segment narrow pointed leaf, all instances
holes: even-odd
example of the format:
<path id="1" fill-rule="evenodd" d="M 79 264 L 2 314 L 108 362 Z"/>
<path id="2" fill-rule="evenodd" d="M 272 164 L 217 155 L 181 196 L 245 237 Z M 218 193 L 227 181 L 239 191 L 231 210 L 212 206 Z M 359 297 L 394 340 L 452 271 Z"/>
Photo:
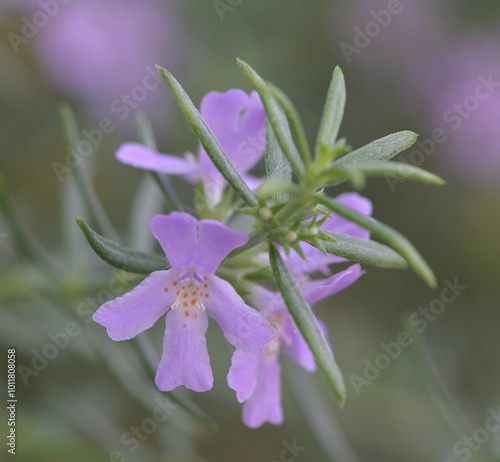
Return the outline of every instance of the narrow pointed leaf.
<path id="1" fill-rule="evenodd" d="M 428 284 L 432 287 L 436 287 L 436 280 L 432 271 L 419 253 L 408 240 L 400 233 L 390 227 L 375 220 L 373 218 L 367 217 L 321 194 L 316 195 L 318 203 L 323 205 L 332 211 L 357 224 L 371 231 L 374 236 L 384 241 L 401 255 L 408 263 L 413 270 Z"/>
<path id="2" fill-rule="evenodd" d="M 356 163 L 342 168 L 334 166 L 325 173 L 325 177 L 332 175 L 334 179 L 328 181 L 328 185 L 337 184 L 348 179 L 352 179 L 359 175 L 366 176 L 382 176 L 412 180 L 437 185 L 443 185 L 444 181 L 436 175 L 420 168 L 405 163 L 388 161 L 389 162 L 372 161 Z"/>
<path id="3" fill-rule="evenodd" d="M 346 100 L 346 92 L 344 76 L 340 68 L 336 67 L 333 73 L 332 78 L 328 92 L 318 134 L 316 148 L 316 155 L 317 157 L 321 149 L 325 149 L 329 152 L 333 151 L 337 138 L 338 133 L 343 117 Z"/>
<path id="4" fill-rule="evenodd" d="M 248 205 L 253 206 L 258 204 L 256 197 L 254 195 L 226 154 L 216 137 L 178 81 L 165 69 L 158 66 L 157 68 L 170 88 L 193 131 L 194 131 L 212 161 L 228 183 Z"/>
<path id="5" fill-rule="evenodd" d="M 372 142 L 365 146 L 351 152 L 336 160 L 333 165 L 337 167 L 342 167 L 357 163 L 371 161 L 386 161 L 413 145 L 417 139 L 418 135 L 410 131 L 402 131 L 387 136 Z"/>
<path id="6" fill-rule="evenodd" d="M 87 212 L 93 224 L 100 232 L 113 238 L 117 238 L 117 234 L 112 225 L 100 201 L 97 196 L 82 164 L 82 159 L 76 159 L 73 174 L 80 194 L 86 206 Z M 75 116 L 69 105 L 63 105 L 60 109 L 60 113 L 62 118 L 66 137 L 72 152 L 77 152 L 77 145 L 80 140 L 80 136 Z"/>
<path id="7" fill-rule="evenodd" d="M 275 134 L 269 122 L 267 123 L 267 134 L 265 158 L 266 171 L 269 179 L 278 179 L 290 183 L 292 178 L 292 170 L 290 164 L 284 155 L 280 145 L 276 138 Z M 289 194 L 277 194 L 273 197 L 276 203 L 284 203 L 288 198 Z"/>
<path id="8" fill-rule="evenodd" d="M 301 119 L 294 105 L 288 96 L 283 91 L 273 84 L 269 82 L 266 82 L 272 94 L 278 103 L 282 108 L 284 110 L 292 131 L 296 139 L 305 161 L 307 165 L 312 161 L 312 157 L 309 145 Z"/>
<path id="9" fill-rule="evenodd" d="M 93 257 L 88 253 L 88 246 L 80 231 L 75 225 L 74 221 L 75 215 L 81 215 L 85 214 L 85 205 L 79 192 L 73 177 L 67 177 L 62 186 L 60 219 L 61 225 L 61 241 L 67 263 L 73 268 L 78 269 L 83 269 L 88 268 L 89 259 Z"/>
<path id="10" fill-rule="evenodd" d="M 243 61 L 238 59 L 238 63 L 243 72 L 253 85 L 259 94 L 264 105 L 268 119 L 276 135 L 278 141 L 285 155 L 290 163 L 295 174 L 300 178 L 304 171 L 304 164 L 295 144 L 293 139 L 287 119 L 282 109 L 273 96 L 271 91 L 265 82 L 248 64 Z"/>
<path id="11" fill-rule="evenodd" d="M 142 274 L 149 274 L 154 271 L 163 270 L 168 267 L 168 262 L 165 256 L 137 251 L 121 245 L 113 241 L 103 237 L 89 227 L 83 219 L 77 217 L 77 222 L 95 253 L 104 261 L 115 267 L 128 272 Z"/>
<path id="12" fill-rule="evenodd" d="M 290 273 L 276 247 L 271 246 L 270 251 L 270 260 L 273 273 L 283 298 L 298 328 L 309 346 L 317 361 L 320 367 L 325 374 L 337 397 L 341 405 L 345 402 L 346 394 L 345 384 L 339 368 L 335 361 L 331 351 L 318 325 L 314 315 L 311 309 L 305 300 Z"/>
<path id="13" fill-rule="evenodd" d="M 328 253 L 357 262 L 368 264 L 380 267 L 397 269 L 408 268 L 408 263 L 399 254 L 390 248 L 377 242 L 358 238 L 342 234 L 325 232 L 336 241 L 324 240 L 319 240 L 322 246 Z"/>

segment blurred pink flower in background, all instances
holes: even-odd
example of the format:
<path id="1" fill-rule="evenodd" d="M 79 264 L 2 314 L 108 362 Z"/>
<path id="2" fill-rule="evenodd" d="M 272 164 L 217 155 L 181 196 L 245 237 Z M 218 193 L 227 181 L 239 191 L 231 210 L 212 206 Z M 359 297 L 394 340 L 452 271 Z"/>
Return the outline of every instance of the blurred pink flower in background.
<path id="1" fill-rule="evenodd" d="M 500 35 L 491 35 L 480 38 L 463 30 L 457 31 L 443 26 L 450 23 L 449 18 L 457 15 L 456 4 L 448 2 L 375 0 L 371 2 L 355 2 L 345 6 L 345 10 L 340 12 L 346 19 L 342 30 L 336 32 L 336 40 L 347 63 L 369 73 L 372 80 L 379 78 L 378 85 L 384 88 L 389 81 L 391 93 L 400 92 L 397 98 L 405 111 L 412 115 L 417 110 L 420 123 L 427 127 L 421 137 L 429 136 L 435 128 L 443 128 L 447 140 L 438 146 L 432 160 L 438 163 L 451 174 L 474 181 L 498 178 L 500 174 L 500 93 Z M 477 86 L 482 86 L 480 98 L 476 96 Z"/>
<path id="2" fill-rule="evenodd" d="M 174 68 L 178 62 L 180 41 L 172 8 L 157 0 L 71 0 L 61 4 L 54 0 L 55 7 L 47 24 L 40 28 L 32 40 L 42 72 L 62 91 L 69 93 L 81 99 L 96 116 L 117 114 L 124 119 L 126 111 L 123 105 L 128 106 L 132 113 L 137 106 L 149 113 L 165 105 L 166 86 L 155 72 L 154 64 L 159 64 L 170 69 Z M 24 0 L 16 5 L 24 10 L 24 15 L 29 19 L 39 11 L 44 11 L 40 2 Z"/>
<path id="3" fill-rule="evenodd" d="M 402 70 L 426 55 L 429 50 L 433 48 L 440 39 L 442 34 L 440 28 L 437 5 L 434 1 L 426 0 L 421 0 L 417 2 L 409 0 L 399 2 L 392 0 L 372 0 L 368 2 L 350 2 L 345 4 L 339 13 L 339 7 L 335 4 L 334 17 L 337 23 L 339 14 L 344 18 L 341 34 L 344 42 L 358 49 L 346 57 L 347 61 L 365 65 L 388 65 Z"/>
<path id="4" fill-rule="evenodd" d="M 492 37 L 488 39 L 469 39 L 464 45 L 439 56 L 430 56 L 427 69 L 434 74 L 434 86 L 428 86 L 427 100 L 429 104 L 428 122 L 434 127 L 442 127 L 450 138 L 439 148 L 443 151 L 436 159 L 444 163 L 459 175 L 472 180 L 498 179 L 500 175 L 500 62 L 498 58 L 500 50 L 500 37 Z"/>

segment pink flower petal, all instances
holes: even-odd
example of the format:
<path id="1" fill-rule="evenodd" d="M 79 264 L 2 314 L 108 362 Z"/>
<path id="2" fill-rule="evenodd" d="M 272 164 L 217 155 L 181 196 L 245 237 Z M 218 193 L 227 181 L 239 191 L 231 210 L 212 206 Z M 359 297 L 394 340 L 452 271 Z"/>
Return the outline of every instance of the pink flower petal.
<path id="1" fill-rule="evenodd" d="M 355 282 L 362 276 L 364 272 L 359 264 L 356 264 L 349 267 L 348 269 L 333 275 L 327 279 L 317 280 L 311 281 L 300 285 L 300 289 L 307 302 L 311 305 L 332 295 L 343 290 Z"/>
<path id="2" fill-rule="evenodd" d="M 199 221 L 187 213 L 174 212 L 168 215 L 155 215 L 150 221 L 150 227 L 156 238 L 160 243 L 172 267 L 179 270 L 186 270 L 193 266 L 207 274 L 213 273 L 231 250 L 244 244 L 248 238 L 246 234 L 231 229 L 219 222 L 212 220 L 205 220 Z"/>
<path id="3" fill-rule="evenodd" d="M 189 307 L 170 310 L 166 318 L 166 328 L 163 346 L 163 352 L 155 380 L 156 384 L 161 391 L 169 391 L 181 385 L 189 389 L 199 392 L 210 390 L 213 385 L 213 377 L 206 342 L 205 335 L 208 325 L 208 319 L 205 313 L 196 308 Z"/>
<path id="4" fill-rule="evenodd" d="M 257 381 L 255 388 L 251 396 L 243 405 L 243 421 L 249 428 L 257 428 L 266 422 L 278 425 L 283 423 L 283 413 L 281 405 L 281 384 L 280 373 L 281 367 L 278 361 L 277 355 L 268 356 L 264 355 L 259 366 Z"/>
<path id="5" fill-rule="evenodd" d="M 119 161 L 132 167 L 174 175 L 182 175 L 192 181 L 196 181 L 199 172 L 196 164 L 190 162 L 183 158 L 157 152 L 137 143 L 124 143 L 116 153 L 116 157 Z"/>
<path id="6" fill-rule="evenodd" d="M 231 366 L 227 378 L 229 387 L 236 391 L 237 399 L 241 403 L 247 400 L 253 392 L 256 385 L 258 368 L 261 360 L 262 354 L 257 354 L 246 352 L 239 350 L 235 350 L 233 354 Z"/>
<path id="7" fill-rule="evenodd" d="M 226 281 L 221 279 L 214 275 L 211 275 L 207 277 L 208 293 L 209 297 L 202 300 L 209 313 L 221 327 L 224 334 L 228 341 L 238 349 L 253 353 L 258 353 L 262 352 L 269 341 L 276 337 L 276 332 L 262 314 L 245 304 L 241 297 L 237 294 L 233 287 Z"/>
<path id="8" fill-rule="evenodd" d="M 93 317 L 94 321 L 106 327 L 109 337 L 114 341 L 130 339 L 153 326 L 162 315 L 166 313 L 175 299 L 175 293 L 169 287 L 178 275 L 172 270 L 152 272 L 143 282 L 130 292 L 104 304 L 97 310 Z"/>

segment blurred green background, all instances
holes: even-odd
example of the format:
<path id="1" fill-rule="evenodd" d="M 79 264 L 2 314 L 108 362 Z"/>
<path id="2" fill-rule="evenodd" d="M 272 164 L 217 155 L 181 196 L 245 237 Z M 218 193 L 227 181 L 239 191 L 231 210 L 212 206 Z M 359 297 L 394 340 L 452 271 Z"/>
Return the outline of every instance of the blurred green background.
<path id="1" fill-rule="evenodd" d="M 23 26 L 42 9 L 40 2 L 0 2 L 0 169 L 22 222 L 68 274 L 64 284 L 54 287 L 21 255 L 5 222 L 0 218 L 0 328 L 2 349 L 16 347 L 18 364 L 30 365 L 34 353 L 72 321 L 84 330 L 26 385 L 18 376 L 18 461 L 108 461 L 118 449 L 126 460 L 278 461 L 285 441 L 307 448 L 297 456 L 302 461 L 396 461 L 403 462 L 461 460 L 452 450 L 460 438 L 483 426 L 489 410 L 500 406 L 498 279 L 500 274 L 500 206 L 500 97 L 494 85 L 485 101 L 472 101 L 481 77 L 500 82 L 500 10 L 497 0 L 314 1 L 274 0 L 151 2 L 122 2 L 123 15 L 115 1 L 99 0 L 99 9 L 92 11 L 93 0 L 75 0 L 62 6 L 33 37 L 14 46 L 12 32 L 22 37 Z M 433 154 L 414 154 L 423 167 L 443 177 L 447 184 L 439 188 L 407 182 L 391 185 L 384 179 L 370 179 L 362 193 L 374 202 L 374 216 L 405 234 L 434 268 L 440 287 L 430 290 L 413 273 L 368 268 L 360 282 L 317 307 L 316 313 L 327 322 L 334 351 L 348 384 L 348 404 L 340 410 L 319 372 L 312 377 L 288 364 L 283 379 L 285 425 L 251 430 L 241 424 L 240 406 L 225 381 L 231 353 L 215 328 L 209 331 L 208 343 L 215 374 L 215 389 L 203 394 L 181 393 L 210 415 L 220 427 L 216 431 L 177 410 L 132 453 L 119 437 L 150 416 L 160 396 L 128 343 L 113 344 L 99 325 L 86 322 L 75 310 L 88 297 L 96 297 L 114 275 L 87 246 L 73 219 L 84 213 L 70 186 L 71 172 L 59 182 L 52 163 L 64 164 L 67 153 L 58 106 L 67 101 L 76 112 L 81 129 L 92 130 L 106 116 L 117 126 L 85 161 L 100 199 L 123 239 L 142 173 L 118 163 L 113 154 L 122 142 L 138 140 L 133 115 L 141 110 L 150 115 L 161 152 L 178 153 L 196 149 L 197 141 L 162 83 L 122 121 L 112 109 L 112 102 L 141 82 L 147 65 L 159 64 L 172 70 L 197 105 L 206 92 L 250 87 L 234 61 L 239 56 L 291 96 L 303 118 L 309 137 L 313 142 L 333 67 L 340 64 L 347 80 L 348 102 L 341 133 L 354 148 L 390 133 L 409 128 L 429 140 L 435 128 L 442 128 L 450 139 L 436 146 Z M 434 365 L 412 356 L 408 347 L 358 396 L 349 378 L 362 375 L 367 363 L 382 352 L 380 344 L 393 342 L 402 330 L 401 320 L 440 297 L 446 279 L 468 286 L 420 336 Z M 424 384 L 433 366 L 466 421 L 450 425 L 439 410 L 440 394 L 429 393 Z M 500 432 L 493 432 L 474 454 L 481 461 L 500 453 Z M 456 130 L 443 114 L 457 104 L 469 104 Z M 160 322 L 147 337 L 154 354 L 159 354 L 163 327 Z M 108 354 L 119 364 L 118 380 L 104 365 Z M 185 184 L 174 179 L 181 197 L 189 197 Z M 128 66 L 136 63 L 141 68 L 128 80 Z M 125 393 L 119 383 L 125 380 L 136 392 Z M 1 386 L 6 390 L 6 366 L 2 365 Z M 399 12 L 384 16 L 391 3 Z M 399 156 L 405 161 L 418 146 Z M 69 227 L 69 240 L 63 240 L 61 232 Z M 68 244 L 78 250 L 63 253 Z M 83 2 L 88 10 L 77 11 Z"/>

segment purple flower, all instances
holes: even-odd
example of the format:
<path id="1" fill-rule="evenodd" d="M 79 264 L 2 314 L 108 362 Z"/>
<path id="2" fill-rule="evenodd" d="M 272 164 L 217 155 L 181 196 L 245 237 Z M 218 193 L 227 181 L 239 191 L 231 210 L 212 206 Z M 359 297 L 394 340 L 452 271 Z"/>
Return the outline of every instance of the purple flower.
<path id="1" fill-rule="evenodd" d="M 307 260 L 304 260 L 297 252 L 292 251 L 289 256 L 283 255 L 286 263 L 295 279 L 299 281 L 303 280 L 305 274 L 317 271 L 321 271 L 326 275 L 330 273 L 328 266 L 329 264 L 347 261 L 340 257 L 332 255 L 325 256 L 319 249 L 307 243 L 301 242 L 299 244 Z M 335 215 L 327 219 L 321 227 L 321 230 L 339 234 L 343 234 L 362 239 L 370 239 L 370 232 L 358 225 L 338 215 Z M 336 197 L 335 201 L 356 211 L 366 216 L 371 216 L 373 208 L 370 200 L 356 193 L 343 193 Z"/>
<path id="2" fill-rule="evenodd" d="M 252 189 L 256 188 L 260 184 L 259 180 L 247 173 L 255 166 L 264 154 L 266 141 L 266 116 L 264 108 L 259 96 L 254 90 L 249 96 L 244 91 L 237 89 L 232 89 L 224 93 L 210 92 L 202 100 L 200 110 L 201 114 L 216 136 L 229 158 Z M 184 159 L 179 157 L 156 152 L 136 143 L 125 143 L 116 154 L 117 159 L 124 163 L 134 167 L 169 174 L 180 175 L 190 182 L 202 181 L 209 203 L 213 206 L 220 201 L 226 181 L 209 158 L 201 143 L 198 150 L 198 157 L 188 156 Z"/>
<path id="3" fill-rule="evenodd" d="M 314 357 L 306 342 L 298 330 L 280 294 L 274 293 L 255 285 L 252 289 L 253 304 L 258 307 L 279 334 L 267 344 L 264 352 L 258 354 L 241 350 L 237 348 L 232 357 L 232 363 L 228 376 L 228 383 L 231 388 L 236 391 L 238 401 L 243 403 L 243 421 L 248 427 L 256 428 L 267 422 L 280 425 L 283 421 L 283 413 L 281 403 L 279 351 L 281 350 L 308 371 L 313 371 L 317 368 Z M 356 281 L 363 274 L 360 265 L 356 264 L 346 270 L 332 276 L 325 280 L 318 280 L 306 283 L 300 286 L 302 292 L 308 304 L 313 304 L 344 289 Z M 319 325 L 325 337 L 327 333 L 326 328 L 322 322 L 318 320 Z"/>
<path id="4" fill-rule="evenodd" d="M 168 215 L 156 215 L 150 221 L 150 228 L 162 247 L 171 265 L 171 269 L 153 272 L 136 288 L 123 296 L 102 305 L 92 318 L 105 327 L 110 338 L 116 341 L 130 339 L 152 326 L 167 311 L 163 353 L 155 379 L 159 390 L 168 391 L 182 385 L 195 391 L 205 391 L 212 388 L 213 377 L 207 350 L 205 335 L 208 325 L 207 310 L 220 326 L 228 341 L 239 350 L 259 355 L 264 349 L 266 344 L 276 336 L 276 332 L 261 314 L 246 305 L 229 283 L 215 276 L 214 272 L 227 254 L 247 241 L 247 236 L 243 233 L 232 230 L 219 222 L 211 220 L 198 221 L 188 214 L 175 212 Z"/>
<path id="5" fill-rule="evenodd" d="M 500 78 L 500 66 L 498 60 L 498 38 L 477 38 L 465 37 L 465 43 L 454 47 L 445 54 L 430 55 L 426 68 L 435 76 L 434 85 L 427 86 L 425 95 L 428 101 L 426 107 L 429 111 L 430 128 L 438 127 L 443 129 L 447 136 L 446 142 L 439 146 L 439 155 L 434 157 L 448 170 L 462 179 L 483 184 L 487 181 L 496 182 L 500 176 L 500 157 L 499 153 L 500 133 L 498 129 L 500 122 L 500 93 L 498 89 Z"/>
<path id="6" fill-rule="evenodd" d="M 156 111 L 164 115 L 164 100 L 167 90 L 154 66 L 158 62 L 172 70 L 179 62 L 182 41 L 179 36 L 179 18 L 170 2 L 130 0 L 73 0 L 60 5 L 56 15 L 50 17 L 47 26 L 41 28 L 34 42 L 41 68 L 51 81 L 61 89 L 77 96 L 92 109 L 96 116 L 110 116 L 115 120 L 124 120 L 139 107 L 143 110 L 147 109 L 150 115 Z M 31 19 L 34 14 L 47 15 L 38 3 L 33 0 L 33 11 L 27 16 Z"/>

